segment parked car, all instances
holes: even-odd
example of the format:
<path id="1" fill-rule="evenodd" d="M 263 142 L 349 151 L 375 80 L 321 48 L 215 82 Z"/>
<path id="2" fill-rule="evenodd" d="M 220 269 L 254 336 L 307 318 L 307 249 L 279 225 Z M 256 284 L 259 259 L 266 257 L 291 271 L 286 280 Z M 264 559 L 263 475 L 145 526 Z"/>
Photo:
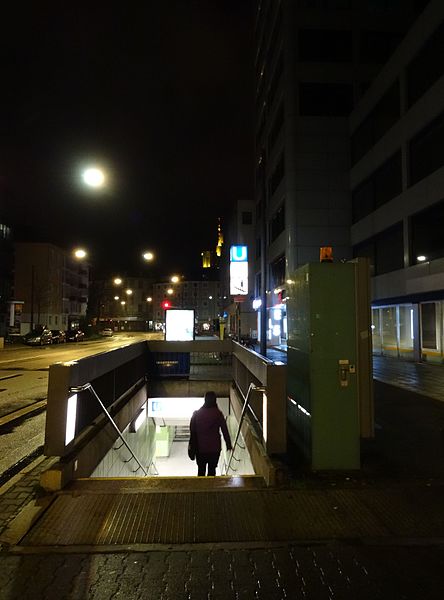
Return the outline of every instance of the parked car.
<path id="1" fill-rule="evenodd" d="M 51 330 L 52 336 L 52 344 L 58 344 L 66 342 L 66 334 L 64 331 L 60 330 Z"/>
<path id="2" fill-rule="evenodd" d="M 52 343 L 52 333 L 49 329 L 43 328 L 38 328 L 40 329 L 35 329 L 27 333 L 23 338 L 23 343 L 30 345 L 39 345 L 41 346 Z"/>
<path id="3" fill-rule="evenodd" d="M 106 337 L 114 336 L 113 335 L 114 331 L 110 328 L 105 328 L 99 332 L 100 335 Z"/>
<path id="4" fill-rule="evenodd" d="M 84 336 L 84 332 L 81 332 L 83 331 L 76 329 L 72 329 L 74 330 L 68 330 L 66 333 L 66 341 L 69 342 L 78 342 L 83 340 Z"/>

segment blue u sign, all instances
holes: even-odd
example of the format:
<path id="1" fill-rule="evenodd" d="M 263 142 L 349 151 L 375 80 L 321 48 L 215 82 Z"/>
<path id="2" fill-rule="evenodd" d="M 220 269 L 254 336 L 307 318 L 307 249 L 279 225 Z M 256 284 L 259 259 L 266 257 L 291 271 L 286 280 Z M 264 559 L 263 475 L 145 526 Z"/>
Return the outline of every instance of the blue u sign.
<path id="1" fill-rule="evenodd" d="M 247 246 L 231 246 L 230 251 L 230 262 L 247 262 L 248 260 L 248 255 Z"/>

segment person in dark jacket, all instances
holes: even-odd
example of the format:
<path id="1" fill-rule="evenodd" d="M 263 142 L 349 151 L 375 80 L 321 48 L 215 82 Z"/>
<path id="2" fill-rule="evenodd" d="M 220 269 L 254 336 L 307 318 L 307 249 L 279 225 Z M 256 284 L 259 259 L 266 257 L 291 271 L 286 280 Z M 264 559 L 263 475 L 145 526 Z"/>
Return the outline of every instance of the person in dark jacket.
<path id="1" fill-rule="evenodd" d="M 207 476 L 214 476 L 216 473 L 216 467 L 218 463 L 221 450 L 221 443 L 220 430 L 222 433 L 228 450 L 232 449 L 231 441 L 227 426 L 223 415 L 217 405 L 216 393 L 212 391 L 208 391 L 205 395 L 203 406 L 193 413 L 190 423 L 190 430 L 194 436 L 197 448 L 196 451 L 196 457 L 198 468 L 198 476 L 205 476 L 208 467 Z"/>

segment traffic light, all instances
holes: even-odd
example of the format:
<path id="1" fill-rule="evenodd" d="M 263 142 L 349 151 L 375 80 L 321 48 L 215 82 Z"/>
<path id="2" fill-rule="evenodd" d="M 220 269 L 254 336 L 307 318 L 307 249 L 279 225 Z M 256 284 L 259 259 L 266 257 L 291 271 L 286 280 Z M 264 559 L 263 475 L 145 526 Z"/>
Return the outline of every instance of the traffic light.
<path id="1" fill-rule="evenodd" d="M 171 303 L 167 300 L 164 300 L 161 304 L 162 308 L 165 310 L 169 309 L 171 307 Z"/>

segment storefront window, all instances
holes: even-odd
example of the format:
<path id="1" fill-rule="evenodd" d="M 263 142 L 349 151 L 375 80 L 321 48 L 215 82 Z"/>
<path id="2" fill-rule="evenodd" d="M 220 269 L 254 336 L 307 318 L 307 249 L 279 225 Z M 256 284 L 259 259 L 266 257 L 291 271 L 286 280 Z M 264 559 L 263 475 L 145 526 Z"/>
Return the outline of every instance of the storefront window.
<path id="1" fill-rule="evenodd" d="M 442 310 L 442 302 L 430 302 L 421 304 L 421 336 L 422 341 L 421 348 L 422 359 L 428 362 L 442 362 L 441 339 Z"/>
<path id="2" fill-rule="evenodd" d="M 413 320 L 413 307 L 410 305 L 401 305 L 398 307 L 399 315 L 399 357 L 405 359 L 413 359 L 413 343 L 414 339 Z"/>
<path id="3" fill-rule="evenodd" d="M 382 354 L 381 328 L 380 319 L 380 314 L 381 308 L 373 308 L 372 311 L 372 338 L 373 354 Z"/>
<path id="4" fill-rule="evenodd" d="M 436 303 L 426 303 L 421 305 L 421 317 L 422 339 L 422 347 L 425 349 L 437 349 L 436 322 Z"/>
<path id="5" fill-rule="evenodd" d="M 381 330 L 382 336 L 382 353 L 385 355 L 398 357 L 397 327 L 396 324 L 396 306 L 389 307 L 385 307 L 381 309 L 382 326 Z"/>

